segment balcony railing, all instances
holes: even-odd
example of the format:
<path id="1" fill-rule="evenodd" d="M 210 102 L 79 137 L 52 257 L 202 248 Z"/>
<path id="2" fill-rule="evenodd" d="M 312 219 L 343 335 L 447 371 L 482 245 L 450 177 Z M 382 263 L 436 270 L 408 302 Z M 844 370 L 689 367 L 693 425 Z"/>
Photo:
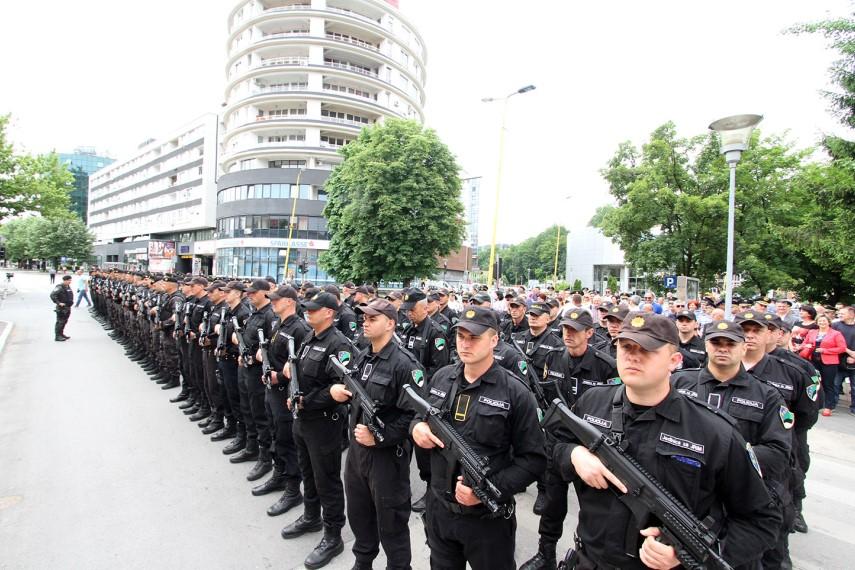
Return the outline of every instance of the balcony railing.
<path id="1" fill-rule="evenodd" d="M 339 93 L 344 93 L 364 98 L 369 100 L 376 101 L 378 97 L 367 92 L 360 91 L 353 88 L 349 88 L 330 84 L 323 84 L 323 89 L 327 91 Z"/>
<path id="2" fill-rule="evenodd" d="M 353 44 L 371 50 L 379 52 L 379 47 L 366 41 L 343 34 L 326 32 L 326 38 Z"/>
<path id="3" fill-rule="evenodd" d="M 365 127 L 374 123 L 370 121 L 366 122 L 358 121 L 354 120 L 335 117 L 324 116 L 322 115 L 320 120 L 349 125 L 361 127 Z"/>
<path id="4" fill-rule="evenodd" d="M 335 60 L 325 59 L 324 64 L 325 66 L 339 69 L 343 69 L 366 75 L 375 78 L 379 78 L 379 75 L 376 71 L 349 63 Z"/>
<path id="5" fill-rule="evenodd" d="M 302 10 L 311 9 L 311 4 L 293 4 L 291 5 L 281 6 L 264 10 L 263 13 L 275 12 L 279 11 Z"/>
<path id="6" fill-rule="evenodd" d="M 256 88 L 251 91 L 252 94 L 298 91 L 303 91 L 308 89 L 308 83 L 293 83 L 291 84 L 287 84 L 271 86 L 261 86 Z"/>
<path id="7" fill-rule="evenodd" d="M 381 21 L 347 9 L 335 7 L 327 6 L 327 10 L 344 14 L 376 24 L 380 25 Z"/>
<path id="8" fill-rule="evenodd" d="M 309 58 L 304 56 L 289 56 L 285 57 L 270 58 L 263 60 L 258 64 L 254 68 L 263 67 L 285 65 L 295 65 L 306 66 L 309 62 Z"/>
<path id="9" fill-rule="evenodd" d="M 265 41 L 271 39 L 284 38 L 294 36 L 304 36 L 309 35 L 309 30 L 294 30 L 290 31 L 267 34 L 263 34 L 261 38 L 257 42 Z"/>

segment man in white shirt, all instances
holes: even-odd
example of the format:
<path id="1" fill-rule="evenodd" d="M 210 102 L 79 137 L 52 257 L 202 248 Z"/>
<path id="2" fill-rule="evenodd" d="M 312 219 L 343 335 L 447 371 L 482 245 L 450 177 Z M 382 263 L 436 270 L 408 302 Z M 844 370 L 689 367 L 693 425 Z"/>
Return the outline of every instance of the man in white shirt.
<path id="1" fill-rule="evenodd" d="M 89 287 L 89 275 L 84 274 L 82 270 L 77 270 L 73 279 L 72 290 L 76 292 L 77 296 L 75 307 L 79 307 L 80 301 L 85 298 L 88 306 L 93 306 L 88 295 Z"/>

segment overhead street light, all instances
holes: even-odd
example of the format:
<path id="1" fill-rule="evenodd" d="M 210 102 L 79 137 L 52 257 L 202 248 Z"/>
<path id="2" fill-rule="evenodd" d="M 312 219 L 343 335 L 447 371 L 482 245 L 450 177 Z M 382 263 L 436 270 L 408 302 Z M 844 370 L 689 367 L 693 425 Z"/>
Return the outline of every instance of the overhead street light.
<path id="1" fill-rule="evenodd" d="M 501 130 L 500 130 L 499 153 L 498 170 L 496 184 L 496 191 L 493 216 L 491 238 L 491 246 L 487 277 L 487 284 L 488 288 L 492 285 L 493 279 L 493 273 L 496 255 L 496 238 L 499 209 L 499 201 L 501 190 L 501 186 L 504 156 L 505 136 L 508 102 L 511 97 L 533 91 L 536 87 L 533 85 L 527 85 L 503 97 L 488 97 L 482 98 L 482 102 L 487 103 L 498 101 L 503 101 Z"/>
<path id="2" fill-rule="evenodd" d="M 763 115 L 747 114 L 726 117 L 718 120 L 709 125 L 710 130 L 719 133 L 721 141 L 721 151 L 729 167 L 730 172 L 728 218 L 726 272 L 725 285 L 726 289 L 725 318 L 730 321 L 732 314 L 733 278 L 734 235 L 735 229 L 735 204 L 736 166 L 740 159 L 743 151 L 747 150 L 752 131 L 763 119 Z"/>

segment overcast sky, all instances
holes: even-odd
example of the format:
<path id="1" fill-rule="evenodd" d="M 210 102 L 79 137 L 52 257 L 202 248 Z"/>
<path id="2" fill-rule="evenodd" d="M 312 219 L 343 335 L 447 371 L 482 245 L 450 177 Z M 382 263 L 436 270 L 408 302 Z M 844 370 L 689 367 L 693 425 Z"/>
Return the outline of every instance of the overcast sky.
<path id="1" fill-rule="evenodd" d="M 788 134 L 801 147 L 814 145 L 824 132 L 840 132 L 819 91 L 828 87 L 827 69 L 834 57 L 821 38 L 783 34 L 783 30 L 796 23 L 847 15 L 852 5 L 845 0 L 723 0 L 703 2 L 668 0 L 585 2 L 517 0 L 401 0 L 401 9 L 423 34 L 428 48 L 427 124 L 438 131 L 469 175 L 483 177 L 481 243 L 488 243 L 496 182 L 500 104 L 482 104 L 482 97 L 503 95 L 531 83 L 537 90 L 511 99 L 498 241 L 517 242 L 559 221 L 571 228 L 586 224 L 596 207 L 610 200 L 599 171 L 624 139 L 641 144 L 652 130 L 671 119 L 685 136 L 703 133 L 711 121 L 736 112 L 765 114 L 762 131 Z M 163 136 L 205 112 L 217 112 L 223 99 L 227 15 L 235 0 L 150 0 L 142 2 L 44 0 L 7 3 L 0 9 L 0 113 L 13 113 L 12 138 L 20 150 L 70 152 L 75 146 L 91 146 L 120 159 L 147 138 Z"/>

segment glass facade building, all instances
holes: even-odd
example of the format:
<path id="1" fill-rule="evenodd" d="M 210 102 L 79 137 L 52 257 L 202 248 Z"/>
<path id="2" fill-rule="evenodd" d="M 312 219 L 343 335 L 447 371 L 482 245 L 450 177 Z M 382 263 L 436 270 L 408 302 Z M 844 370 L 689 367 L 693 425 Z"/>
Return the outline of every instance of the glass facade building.
<path id="1" fill-rule="evenodd" d="M 65 165 L 74 176 L 74 188 L 70 194 L 71 202 L 70 209 L 79 215 L 85 223 L 88 218 L 88 207 L 89 175 L 114 162 L 114 159 L 98 155 L 93 147 L 79 147 L 72 153 L 59 153 L 58 156 L 61 163 Z"/>

